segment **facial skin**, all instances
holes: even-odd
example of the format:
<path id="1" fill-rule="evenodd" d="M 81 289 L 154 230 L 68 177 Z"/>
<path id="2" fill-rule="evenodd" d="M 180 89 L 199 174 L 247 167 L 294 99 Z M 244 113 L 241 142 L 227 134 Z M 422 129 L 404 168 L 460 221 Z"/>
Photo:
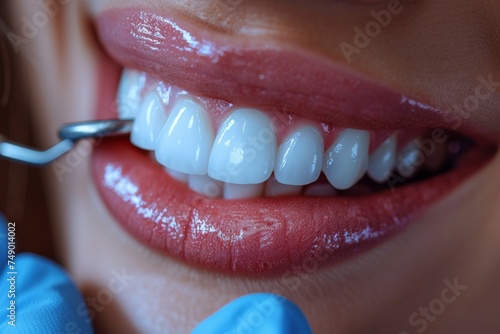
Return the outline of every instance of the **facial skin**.
<path id="1" fill-rule="evenodd" d="M 50 166 L 46 171 L 60 251 L 68 269 L 81 289 L 90 299 L 91 310 L 97 332 L 144 333 L 166 332 L 186 333 L 204 318 L 229 301 L 251 292 L 276 291 L 294 301 L 305 313 L 315 333 L 414 333 L 426 326 L 426 333 L 445 333 L 498 332 L 500 328 L 496 313 L 500 304 L 500 241 L 500 153 L 496 155 L 488 165 L 406 229 L 403 233 L 374 249 L 345 262 L 296 279 L 294 285 L 282 278 L 251 278 L 231 276 L 196 269 L 155 253 L 133 239 L 119 227 L 102 203 L 91 181 L 87 155 L 60 183 Z M 436 106 L 445 107 L 462 100 L 473 92 L 481 75 L 500 82 L 500 3 L 493 1 L 474 1 L 462 0 L 402 2 L 404 9 L 358 54 L 353 54 L 349 64 L 338 45 L 344 41 L 353 45 L 354 26 L 362 27 L 372 19 L 370 10 L 385 8 L 387 4 L 377 1 L 357 1 L 245 0 L 229 15 L 221 11 L 217 1 L 130 0 L 74 1 L 60 6 L 59 12 L 28 41 L 29 48 L 36 51 L 35 64 L 25 66 L 31 85 L 35 119 L 42 143 L 48 145 L 55 142 L 58 125 L 62 123 L 92 118 L 96 102 L 97 58 L 101 50 L 92 31 L 92 20 L 106 8 L 140 4 L 162 12 L 175 11 L 211 27 L 250 39 L 255 38 L 284 41 L 324 55 L 334 61 L 351 67 L 416 98 L 424 98 Z M 476 112 L 481 124 L 495 133 L 500 144 L 500 88 Z M 447 303 L 443 313 L 435 316 L 418 309 L 442 298 L 442 291 L 456 279 L 465 287 L 453 302 Z M 23 17 L 31 18 L 41 8 L 35 0 L 10 1 L 12 25 L 20 32 Z M 131 276 L 113 293 L 111 302 L 104 297 L 116 270 Z M 407 318 L 414 312 L 420 313 L 416 319 L 428 319 L 413 327 Z M 444 298 L 454 296 L 450 291 Z"/>

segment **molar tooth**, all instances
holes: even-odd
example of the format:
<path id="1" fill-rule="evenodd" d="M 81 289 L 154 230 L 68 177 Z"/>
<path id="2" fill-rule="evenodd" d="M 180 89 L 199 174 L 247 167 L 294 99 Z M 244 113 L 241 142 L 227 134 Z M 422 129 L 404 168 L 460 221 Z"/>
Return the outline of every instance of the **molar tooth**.
<path id="1" fill-rule="evenodd" d="M 214 139 L 214 135 L 210 120 L 204 108 L 192 100 L 184 99 L 177 102 L 174 106 L 158 138 L 155 153 L 157 161 L 168 168 L 184 173 L 189 174 L 203 175 L 207 173 L 207 168 L 211 149 Z"/>
<path id="2" fill-rule="evenodd" d="M 409 143 L 399 152 L 398 157 L 398 165 L 397 169 L 399 174 L 405 178 L 409 178 L 415 175 L 425 161 L 425 158 L 422 153 L 419 149 L 416 143 L 416 140 Z"/>
<path id="3" fill-rule="evenodd" d="M 363 176 L 367 169 L 368 165 L 368 152 L 370 136 L 368 131 L 350 129 L 345 129 L 338 137 L 335 141 L 325 153 L 323 161 L 323 170 L 328 180 L 336 189 L 345 190 L 352 186 Z"/>
<path id="4" fill-rule="evenodd" d="M 264 189 L 264 183 L 254 184 L 242 184 L 224 183 L 224 190 L 223 199 L 243 199 L 256 198 L 261 197 Z"/>
<path id="5" fill-rule="evenodd" d="M 139 111 L 134 121 L 131 133 L 131 141 L 134 145 L 147 150 L 154 150 L 156 146 L 156 142 L 160 132 L 167 119 L 163 107 L 161 100 L 155 92 L 149 92 L 143 102 L 140 104 Z"/>
<path id="6" fill-rule="evenodd" d="M 317 180 L 321 172 L 323 159 L 323 141 L 322 136 L 318 130 L 313 126 L 302 126 L 295 130 L 279 147 L 275 163 L 275 177 L 280 183 L 290 185 L 305 185 L 313 182 Z"/>
<path id="7" fill-rule="evenodd" d="M 396 150 L 397 142 L 396 135 L 393 135 L 388 138 L 373 152 L 369 158 L 369 164 L 367 173 L 373 180 L 379 183 L 383 183 L 387 180 L 396 164 Z"/>
<path id="8" fill-rule="evenodd" d="M 210 156 L 208 174 L 213 178 L 226 182 L 234 184 L 257 184 L 266 181 L 270 176 L 273 170 L 277 145 L 275 133 L 272 129 L 270 120 L 263 112 L 253 109 L 240 109 L 233 112 L 223 123 L 220 127 L 215 140 Z"/>
<path id="9" fill-rule="evenodd" d="M 207 197 L 212 198 L 221 198 L 223 194 L 224 187 L 223 183 L 217 180 L 212 179 L 207 175 L 188 175 L 188 184 L 189 188 Z"/>
<path id="10" fill-rule="evenodd" d="M 142 100 L 141 93 L 145 86 L 147 73 L 129 69 L 124 69 L 122 74 L 117 93 L 117 99 L 116 99 L 119 118 L 126 119 L 135 118 L 138 112 L 139 106 Z"/>
<path id="11" fill-rule="evenodd" d="M 266 183 L 265 188 L 265 196 L 268 197 L 287 196 L 298 195 L 302 192 L 303 186 L 296 186 L 283 184 L 277 181 L 275 177 L 271 177 Z"/>

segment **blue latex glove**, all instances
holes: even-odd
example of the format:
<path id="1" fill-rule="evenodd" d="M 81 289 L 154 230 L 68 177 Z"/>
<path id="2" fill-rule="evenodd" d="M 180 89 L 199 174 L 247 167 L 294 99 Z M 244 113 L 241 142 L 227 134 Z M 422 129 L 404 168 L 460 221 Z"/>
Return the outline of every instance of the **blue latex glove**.
<path id="1" fill-rule="evenodd" d="M 259 334 L 312 334 L 312 331 L 304 315 L 296 305 L 287 299 L 281 296 L 267 293 L 258 293 L 244 296 L 237 299 L 224 306 L 211 316 L 203 321 L 193 330 L 191 334 L 248 334 L 252 333 Z"/>
<path id="2" fill-rule="evenodd" d="M 17 274 L 15 278 L 15 298 L 9 298 L 8 294 L 11 287 L 8 279 L 12 276 L 7 273 L 11 271 L 6 264 L 7 260 L 7 227 L 4 219 L 0 215 L 0 318 L 0 333 L 53 334 L 93 334 L 88 313 L 85 308 L 80 307 L 84 302 L 80 293 L 74 285 L 68 275 L 56 264 L 42 257 L 32 254 L 17 254 L 14 260 Z M 12 300 L 15 300 L 15 327 L 8 324 L 11 311 L 8 309 Z"/>

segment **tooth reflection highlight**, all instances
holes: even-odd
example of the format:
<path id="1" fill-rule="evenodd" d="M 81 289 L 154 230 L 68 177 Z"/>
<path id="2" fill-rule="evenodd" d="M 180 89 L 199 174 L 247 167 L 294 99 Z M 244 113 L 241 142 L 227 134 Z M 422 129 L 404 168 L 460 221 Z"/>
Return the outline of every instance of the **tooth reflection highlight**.
<path id="1" fill-rule="evenodd" d="M 142 103 L 141 93 L 145 86 L 146 80 L 146 73 L 130 69 L 125 69 L 122 74 L 117 93 L 117 108 L 120 119 L 128 119 L 135 118 L 138 112 L 141 101 Z"/>
<path id="2" fill-rule="evenodd" d="M 399 174 L 405 178 L 409 178 L 415 175 L 425 161 L 425 157 L 423 155 L 420 151 L 416 143 L 416 139 L 406 145 L 398 154 L 398 165 L 397 169 Z"/>
<path id="3" fill-rule="evenodd" d="M 335 141 L 325 153 L 323 161 L 323 170 L 328 180 L 336 189 L 343 190 L 347 189 L 354 185 L 364 174 L 368 166 L 368 152 L 370 135 L 367 131 L 351 129 L 345 129 L 338 137 Z"/>
<path id="4" fill-rule="evenodd" d="M 275 168 L 275 177 L 280 183 L 288 185 L 305 185 L 313 182 L 317 180 L 321 172 L 323 157 L 323 140 L 319 130 L 312 126 L 302 126 L 293 132 L 280 146 L 276 157 Z"/>
<path id="5" fill-rule="evenodd" d="M 155 152 L 157 161 L 163 165 L 173 170 L 188 174 L 203 175 L 207 173 L 208 164 L 210 153 L 214 138 L 212 126 L 207 114 L 203 107 L 197 103 L 188 99 L 177 101 L 174 106 L 159 136 Z"/>
<path id="6" fill-rule="evenodd" d="M 240 109 L 233 112 L 223 123 L 219 129 L 210 157 L 208 172 L 209 176 L 227 183 L 238 184 L 257 184 L 266 181 L 270 176 L 273 170 L 277 144 L 276 138 L 269 119 L 263 112 L 253 109 Z"/>
<path id="7" fill-rule="evenodd" d="M 163 105 L 157 94 L 154 92 L 149 92 L 144 100 L 139 107 L 139 111 L 134 121 L 131 133 L 131 142 L 138 147 L 148 150 L 155 150 L 157 139 L 167 118 L 163 109 Z"/>
<path id="8" fill-rule="evenodd" d="M 390 174 L 395 166 L 396 162 L 396 149 L 397 143 L 395 134 L 388 138 L 373 152 L 369 158 L 369 164 L 367 172 L 371 179 L 379 183 L 383 183 L 389 178 Z"/>

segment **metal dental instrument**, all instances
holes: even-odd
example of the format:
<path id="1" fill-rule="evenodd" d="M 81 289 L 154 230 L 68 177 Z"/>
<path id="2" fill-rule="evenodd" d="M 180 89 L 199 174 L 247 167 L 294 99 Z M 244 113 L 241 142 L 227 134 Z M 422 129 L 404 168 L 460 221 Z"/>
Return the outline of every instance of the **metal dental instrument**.
<path id="1" fill-rule="evenodd" d="M 70 151 L 75 145 L 78 140 L 90 138 L 98 138 L 122 134 L 131 133 L 133 119 L 110 119 L 106 120 L 96 120 L 71 123 L 63 125 L 59 130 L 59 135 L 61 141 L 45 151 L 42 151 L 5 140 L 0 134 L 0 158 L 4 158 L 22 163 L 41 166 L 48 164 Z"/>

